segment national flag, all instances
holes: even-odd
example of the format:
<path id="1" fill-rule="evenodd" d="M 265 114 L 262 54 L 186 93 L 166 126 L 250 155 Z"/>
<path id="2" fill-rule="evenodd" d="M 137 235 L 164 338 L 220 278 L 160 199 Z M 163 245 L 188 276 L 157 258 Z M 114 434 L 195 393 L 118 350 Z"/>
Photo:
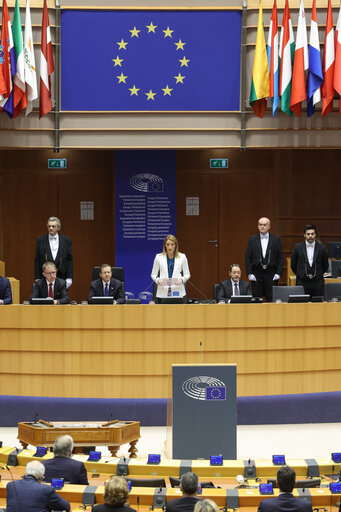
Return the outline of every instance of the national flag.
<path id="1" fill-rule="evenodd" d="M 13 78 L 16 72 L 16 65 L 14 47 L 10 19 L 6 0 L 3 0 L 3 8 L 1 40 L 4 54 L 3 56 L 4 60 L 3 72 L 6 85 L 6 93 L 0 96 L 0 107 L 6 112 L 8 116 L 12 118 L 14 113 L 13 96 Z"/>
<path id="2" fill-rule="evenodd" d="M 292 69 L 294 61 L 295 49 L 295 45 L 292 26 L 289 9 L 288 0 L 286 0 L 285 7 L 283 15 L 280 42 L 280 79 L 279 92 L 281 99 L 281 110 L 290 116 L 292 116 L 292 112 L 290 109 L 290 103 L 292 83 Z"/>
<path id="3" fill-rule="evenodd" d="M 23 43 L 21 21 L 19 5 L 18 0 L 16 0 L 12 28 L 16 65 L 16 72 L 14 76 L 13 85 L 14 117 L 18 116 L 23 109 L 27 107 L 27 102 L 25 81 L 24 62 L 24 58 Z"/>
<path id="4" fill-rule="evenodd" d="M 301 0 L 300 5 L 298 23 L 296 38 L 296 42 L 292 81 L 292 85 L 290 105 L 291 110 L 296 113 L 300 118 L 301 112 L 302 102 L 307 98 L 306 87 L 306 77 L 305 73 L 308 69 L 309 65 L 308 58 L 308 50 L 307 39 L 306 22 L 303 1 Z"/>
<path id="5" fill-rule="evenodd" d="M 328 5 L 325 36 L 322 69 L 323 73 L 322 96 L 322 118 L 333 110 L 334 85 L 333 87 L 334 78 L 335 56 L 333 18 L 332 13 L 331 0 L 328 0 Z"/>
<path id="6" fill-rule="evenodd" d="M 51 75 L 54 71 L 54 66 L 52 45 L 48 12 L 46 0 L 44 0 L 43 14 L 42 23 L 41 44 L 40 71 L 40 118 L 48 113 L 52 109 L 51 92 Z"/>
<path id="7" fill-rule="evenodd" d="M 335 32 L 335 59 L 334 80 L 334 88 L 337 93 L 341 96 L 341 5 L 339 11 L 337 24 Z M 340 97 L 339 106 L 339 113 L 341 113 L 341 99 Z"/>
<path id="8" fill-rule="evenodd" d="M 250 106 L 252 106 L 255 114 L 262 118 L 264 115 L 266 109 L 267 99 L 270 93 L 270 84 L 269 71 L 266 48 L 263 24 L 263 18 L 262 3 L 260 0 L 257 32 L 255 53 L 250 95 Z"/>
<path id="9" fill-rule="evenodd" d="M 38 98 L 37 82 L 34 51 L 33 41 L 31 20 L 29 0 L 27 0 L 26 7 L 25 29 L 24 44 L 24 73 L 26 86 L 27 100 L 28 102 L 26 110 L 26 117 L 32 110 L 33 106 L 32 104 L 34 100 Z"/>
<path id="10" fill-rule="evenodd" d="M 310 28 L 309 57 L 309 70 L 307 86 L 307 114 L 309 118 L 315 111 L 315 106 L 321 99 L 321 86 L 323 82 L 320 48 L 315 0 L 313 0 L 311 21 Z"/>
<path id="11" fill-rule="evenodd" d="M 278 47 L 279 43 L 278 36 L 278 32 L 277 9 L 276 0 L 274 0 L 271 19 L 270 22 L 268 38 L 267 49 L 267 53 L 269 66 L 270 82 L 270 98 L 272 98 L 272 107 L 273 117 L 275 117 L 277 113 L 279 102 L 279 62 Z"/>

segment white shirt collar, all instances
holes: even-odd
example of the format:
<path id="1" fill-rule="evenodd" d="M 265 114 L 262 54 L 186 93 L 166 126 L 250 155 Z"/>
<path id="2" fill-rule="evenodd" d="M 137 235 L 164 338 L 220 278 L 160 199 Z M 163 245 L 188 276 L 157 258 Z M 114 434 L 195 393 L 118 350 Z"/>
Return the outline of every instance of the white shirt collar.
<path id="1" fill-rule="evenodd" d="M 268 239 L 269 237 L 269 232 L 264 235 L 260 233 L 260 239 Z"/>

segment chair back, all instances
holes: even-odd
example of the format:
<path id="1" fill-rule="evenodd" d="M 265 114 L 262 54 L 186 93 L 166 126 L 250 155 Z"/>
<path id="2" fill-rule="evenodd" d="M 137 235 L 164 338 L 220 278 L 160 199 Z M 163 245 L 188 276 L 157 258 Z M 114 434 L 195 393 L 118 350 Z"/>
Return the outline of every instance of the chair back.
<path id="1" fill-rule="evenodd" d="M 218 298 L 218 292 L 221 288 L 221 285 L 219 284 L 214 284 L 213 287 L 213 298 L 217 303 L 218 301 L 217 296 Z"/>
<path id="2" fill-rule="evenodd" d="M 124 268 L 122 267 L 111 267 L 112 273 L 112 277 L 121 281 L 122 282 L 124 282 Z M 92 278 L 92 282 L 100 277 L 100 266 L 95 266 L 93 267 Z"/>
<path id="3" fill-rule="evenodd" d="M 272 290 L 273 292 L 273 297 L 272 302 L 277 302 L 275 301 L 279 300 L 283 302 L 288 302 L 289 296 L 290 295 L 303 295 L 304 293 L 304 288 L 301 284 L 296 286 L 273 286 Z"/>
<path id="4" fill-rule="evenodd" d="M 339 302 L 341 299 L 341 283 L 325 283 L 325 300 L 329 301 L 333 299 L 337 299 Z"/>

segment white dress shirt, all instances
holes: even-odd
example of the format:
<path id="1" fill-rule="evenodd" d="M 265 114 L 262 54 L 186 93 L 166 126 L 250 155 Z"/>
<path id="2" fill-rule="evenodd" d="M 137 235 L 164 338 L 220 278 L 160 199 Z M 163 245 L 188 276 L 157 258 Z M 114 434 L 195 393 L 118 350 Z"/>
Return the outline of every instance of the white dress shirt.
<path id="1" fill-rule="evenodd" d="M 267 233 L 264 235 L 260 234 L 260 239 L 261 243 L 262 251 L 263 258 L 265 258 L 266 253 L 269 240 L 269 233 Z"/>
<path id="2" fill-rule="evenodd" d="M 58 252 L 59 246 L 59 238 L 58 233 L 55 237 L 51 237 L 49 234 L 49 242 L 52 255 L 54 260 L 55 260 Z"/>
<path id="3" fill-rule="evenodd" d="M 233 291 L 232 295 L 236 295 L 236 291 L 235 284 L 237 284 L 238 290 L 239 290 L 239 294 L 240 296 L 239 280 L 237 281 L 239 282 L 235 283 L 231 278 L 232 290 Z"/>
<path id="4" fill-rule="evenodd" d="M 306 241 L 306 246 L 308 261 L 310 266 L 312 266 L 313 262 L 314 251 L 315 245 L 315 241 L 311 244 Z"/>

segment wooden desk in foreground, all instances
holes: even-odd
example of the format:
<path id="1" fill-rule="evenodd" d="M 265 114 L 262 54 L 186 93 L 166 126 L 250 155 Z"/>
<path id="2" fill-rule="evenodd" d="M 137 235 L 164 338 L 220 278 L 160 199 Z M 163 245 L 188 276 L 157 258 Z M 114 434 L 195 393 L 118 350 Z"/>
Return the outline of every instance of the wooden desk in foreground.
<path id="1" fill-rule="evenodd" d="M 73 439 L 75 447 L 79 447 L 93 445 L 98 446 L 103 445 L 107 446 L 114 458 L 118 450 L 122 444 L 130 443 L 129 453 L 131 458 L 136 458 L 137 449 L 136 444 L 140 436 L 140 422 L 132 421 L 94 422 L 87 421 L 85 422 L 40 422 L 34 423 L 22 422 L 18 423 L 18 438 L 25 450 L 29 444 L 35 446 L 53 446 L 56 438 L 61 435 L 70 435 Z"/>
<path id="2" fill-rule="evenodd" d="M 320 488 L 316 489 L 305 489 L 305 495 L 311 498 L 313 508 L 320 507 L 329 507 L 333 506 L 340 501 L 340 494 L 331 494 L 328 488 Z M 158 490 L 153 488 L 139 487 L 133 487 L 129 496 L 129 504 L 135 509 L 140 506 L 151 506 L 154 501 L 154 497 Z M 268 497 L 260 495 L 259 489 L 237 489 L 237 494 L 239 505 L 237 508 L 254 507 L 258 507 L 260 501 Z M 220 507 L 229 507 L 229 495 L 230 491 L 227 489 L 208 489 L 204 488 L 202 491 L 202 499 L 208 498 L 213 500 Z M 83 494 L 86 487 L 81 485 L 65 485 L 62 489 L 56 492 L 69 502 L 82 503 Z M 159 494 L 165 496 L 167 502 L 181 496 L 180 490 L 175 488 L 166 488 Z M 104 486 L 98 486 L 94 491 L 96 503 L 104 503 Z M 6 498 L 6 488 L 7 482 L 0 482 L 0 498 Z M 296 497 L 300 496 L 296 488 L 293 493 Z M 278 496 L 279 490 L 274 489 L 274 495 Z"/>
<path id="3" fill-rule="evenodd" d="M 104 306 L 97 305 L 37 306 L 13 305 L 0 308 L 0 387 L 2 395 L 108 398 L 166 398 L 170 396 L 171 363 L 201 363 L 203 350 L 205 363 L 237 363 L 237 396 L 289 394 L 338 391 L 341 378 L 341 303 L 269 304 L 193 305 L 140 305 Z"/>

